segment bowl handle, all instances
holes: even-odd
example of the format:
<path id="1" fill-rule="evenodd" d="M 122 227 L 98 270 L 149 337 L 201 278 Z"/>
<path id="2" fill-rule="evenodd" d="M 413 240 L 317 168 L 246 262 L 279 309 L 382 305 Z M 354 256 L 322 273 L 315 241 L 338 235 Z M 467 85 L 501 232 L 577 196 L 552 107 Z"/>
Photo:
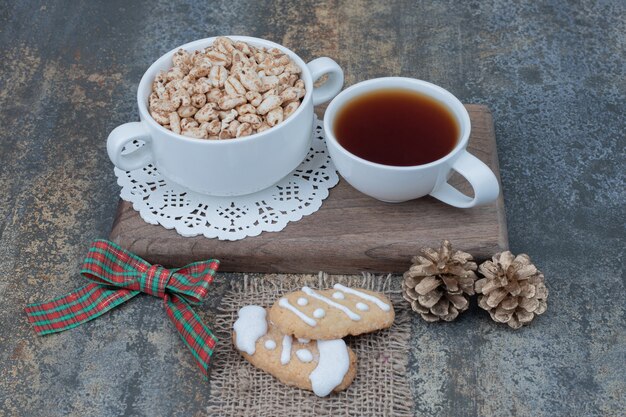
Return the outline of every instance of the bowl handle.
<path id="1" fill-rule="evenodd" d="M 130 122 L 116 127 L 109 135 L 107 141 L 107 150 L 109 158 L 117 168 L 125 171 L 129 171 L 141 168 L 153 162 L 153 157 L 151 149 L 151 143 L 152 139 L 142 122 Z M 122 152 L 125 146 L 134 140 L 142 140 L 146 144 L 130 152 Z"/>
<path id="2" fill-rule="evenodd" d="M 306 64 L 312 75 L 313 82 L 314 82 L 324 75 L 328 73 L 328 80 L 322 85 L 313 89 L 312 96 L 313 105 L 318 105 L 330 100 L 340 92 L 344 82 L 344 75 L 341 68 L 333 59 L 326 57 L 320 57 Z"/>

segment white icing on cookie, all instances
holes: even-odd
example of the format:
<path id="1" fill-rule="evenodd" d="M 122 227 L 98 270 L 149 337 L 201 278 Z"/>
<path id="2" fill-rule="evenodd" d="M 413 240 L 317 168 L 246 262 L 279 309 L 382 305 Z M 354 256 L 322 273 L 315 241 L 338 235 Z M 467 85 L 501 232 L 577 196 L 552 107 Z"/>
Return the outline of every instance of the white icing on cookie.
<path id="1" fill-rule="evenodd" d="M 301 306 L 306 306 L 308 303 L 308 299 L 304 297 L 299 297 L 297 301 L 297 304 Z"/>
<path id="2" fill-rule="evenodd" d="M 307 324 L 313 327 L 316 326 L 317 322 L 303 313 L 295 307 L 289 303 L 289 301 L 285 298 L 281 298 L 279 301 L 279 306 L 283 308 L 285 308 L 289 310 L 295 314 L 302 320 Z"/>
<path id="3" fill-rule="evenodd" d="M 354 295 L 368 301 L 375 303 L 381 310 L 386 311 L 391 311 L 391 306 L 386 303 L 382 301 L 378 298 L 362 292 L 344 286 L 340 284 L 334 284 L 333 288 L 340 290 L 346 293 Z"/>
<path id="4" fill-rule="evenodd" d="M 335 299 L 341 300 L 345 299 L 345 295 L 341 292 L 337 291 L 332 294 L 332 297 Z"/>
<path id="5" fill-rule="evenodd" d="M 268 350 L 274 350 L 276 347 L 276 342 L 273 340 L 269 339 L 264 342 L 264 347 Z"/>
<path id="6" fill-rule="evenodd" d="M 307 349 L 300 349 L 296 351 L 296 355 L 301 362 L 306 363 L 310 362 L 313 360 L 313 356 L 311 352 Z"/>
<path id="7" fill-rule="evenodd" d="M 317 341 L 317 345 L 319 352 L 319 361 L 317 367 L 313 370 L 309 376 L 313 390 L 316 395 L 321 397 L 327 395 L 342 382 L 349 368 L 350 363 L 350 359 L 347 347 L 341 338 L 336 340 L 321 340 Z"/>
<path id="8" fill-rule="evenodd" d="M 324 317 L 325 315 L 325 310 L 321 308 L 317 308 L 313 313 L 313 316 L 316 318 L 320 319 Z"/>
<path id="9" fill-rule="evenodd" d="M 306 344 L 310 342 L 310 339 L 300 338 L 297 339 L 299 343 Z"/>
<path id="10" fill-rule="evenodd" d="M 328 298 L 321 295 L 316 292 L 310 288 L 305 286 L 302 289 L 303 292 L 312 297 L 324 302 L 330 306 L 336 308 L 340 310 L 348 316 L 351 320 L 357 321 L 361 319 L 359 315 L 355 313 L 345 306 L 337 303 Z"/>
<path id="11" fill-rule="evenodd" d="M 237 349 L 245 352 L 250 355 L 254 355 L 256 342 L 258 339 L 267 333 L 266 310 L 259 306 L 252 305 L 241 308 L 238 312 L 238 318 L 234 324 L 233 328 L 236 333 L 236 343 Z"/>
<path id="12" fill-rule="evenodd" d="M 369 310 L 369 306 L 367 304 L 360 302 L 359 301 L 356 305 L 356 308 L 361 311 L 367 311 Z"/>
<path id="13" fill-rule="evenodd" d="M 288 364 L 290 361 L 291 353 L 292 341 L 292 337 L 288 335 L 283 336 L 282 346 L 281 359 L 281 364 L 284 365 Z"/>

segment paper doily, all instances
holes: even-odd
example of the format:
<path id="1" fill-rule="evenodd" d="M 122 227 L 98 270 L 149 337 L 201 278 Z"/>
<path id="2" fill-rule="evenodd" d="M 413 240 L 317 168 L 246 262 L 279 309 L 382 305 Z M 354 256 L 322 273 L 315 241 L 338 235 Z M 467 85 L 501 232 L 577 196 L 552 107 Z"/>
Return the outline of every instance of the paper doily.
<path id="1" fill-rule="evenodd" d="M 238 240 L 250 236 L 255 236 L 265 231 L 274 232 L 282 230 L 289 222 L 300 220 L 303 216 L 311 214 L 318 210 L 329 193 L 329 189 L 338 184 L 338 175 L 328 153 L 324 140 L 323 123 L 316 118 L 314 127 L 311 149 L 302 164 L 277 184 L 267 189 L 249 195 L 232 197 L 213 197 L 191 191 L 165 179 L 152 164 L 130 172 L 114 168 L 121 189 L 121 198 L 132 203 L 134 209 L 139 212 L 143 220 L 151 224 L 159 224 L 168 229 L 174 229 L 181 235 L 187 237 L 202 235 L 208 238 L 217 238 L 221 240 Z M 142 141 L 135 141 L 132 146 L 139 147 L 143 145 Z"/>

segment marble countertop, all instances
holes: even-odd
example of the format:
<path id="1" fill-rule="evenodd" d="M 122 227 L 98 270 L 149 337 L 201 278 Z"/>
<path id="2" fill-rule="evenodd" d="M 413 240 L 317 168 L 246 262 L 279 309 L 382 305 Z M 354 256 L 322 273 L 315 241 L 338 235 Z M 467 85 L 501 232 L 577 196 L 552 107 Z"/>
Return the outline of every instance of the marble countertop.
<path id="1" fill-rule="evenodd" d="M 528 253 L 545 274 L 550 293 L 548 311 L 529 327 L 516 332 L 494 323 L 475 305 L 454 324 L 427 325 L 414 316 L 410 374 L 417 415 L 616 416 L 626 410 L 624 368 L 626 359 L 624 251 L 626 76 L 625 72 L 626 6 L 621 0 L 571 2 L 537 1 L 347 2 L 343 1 L 265 2 L 238 0 L 210 2 L 145 1 L 75 1 L 4 1 L 0 6 L 0 300 L 0 414 L 8 416 L 203 416 L 209 393 L 184 345 L 166 319 L 159 301 L 142 296 L 94 321 L 58 335 L 37 338 L 23 314 L 24 304 L 59 296 L 81 285 L 80 263 L 92 239 L 108 236 L 120 192 L 104 147 L 107 135 L 116 125 L 139 119 L 134 98 L 140 77 L 153 60 L 179 44 L 217 34 L 246 34 L 283 43 L 307 60 L 330 55 L 344 68 L 347 86 L 372 77 L 394 75 L 420 78 L 443 86 L 467 103 L 488 104 L 494 115 L 511 250 Z M 208 322 L 229 281 L 243 279 L 240 274 L 220 274 L 211 301 L 200 310 Z"/>

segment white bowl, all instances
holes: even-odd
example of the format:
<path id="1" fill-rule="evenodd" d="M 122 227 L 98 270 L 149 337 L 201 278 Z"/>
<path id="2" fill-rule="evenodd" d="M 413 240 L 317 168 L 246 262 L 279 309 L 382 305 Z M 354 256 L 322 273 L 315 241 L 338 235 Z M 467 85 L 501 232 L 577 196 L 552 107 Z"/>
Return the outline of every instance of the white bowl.
<path id="1" fill-rule="evenodd" d="M 286 176 L 301 163 L 309 150 L 314 118 L 313 106 L 332 99 L 340 90 L 343 84 L 343 72 L 337 63 L 328 57 L 318 58 L 306 64 L 300 57 L 286 47 L 263 39 L 241 36 L 228 36 L 231 40 L 242 41 L 252 45 L 280 49 L 298 64 L 302 70 L 301 77 L 305 83 L 306 93 L 298 109 L 287 119 L 278 125 L 263 132 L 240 138 L 224 140 L 203 140 L 186 137 L 171 131 L 158 124 L 149 114 L 148 101 L 153 80 L 160 71 L 172 68 L 172 55 L 181 48 L 190 51 L 203 49 L 212 44 L 216 37 L 198 40 L 175 48 L 165 54 L 152 64 L 143 76 L 138 88 L 137 101 L 141 122 L 129 122 L 114 129 L 108 137 L 107 150 L 111 161 L 121 170 L 132 170 L 144 167 L 150 163 L 154 164 L 163 176 L 190 190 L 204 194 L 218 196 L 233 196 L 249 194 L 270 187 Z M 135 139 L 143 140 L 146 145 L 131 153 L 122 154 L 123 147 Z M 330 75 L 328 81 L 320 87 L 314 88 L 313 83 L 324 74 Z"/>

